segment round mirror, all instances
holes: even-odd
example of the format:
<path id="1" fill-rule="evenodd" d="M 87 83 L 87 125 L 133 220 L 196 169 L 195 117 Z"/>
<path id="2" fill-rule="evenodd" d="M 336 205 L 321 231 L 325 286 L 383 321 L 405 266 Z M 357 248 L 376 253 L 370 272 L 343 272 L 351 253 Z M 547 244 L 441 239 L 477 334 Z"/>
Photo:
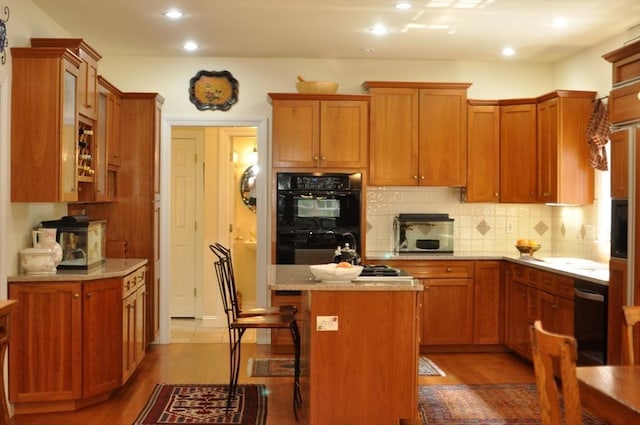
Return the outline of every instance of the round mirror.
<path id="1" fill-rule="evenodd" d="M 240 192 L 243 202 L 251 211 L 256 212 L 256 179 L 258 171 L 258 167 L 254 165 L 250 165 L 244 172 L 240 180 Z"/>

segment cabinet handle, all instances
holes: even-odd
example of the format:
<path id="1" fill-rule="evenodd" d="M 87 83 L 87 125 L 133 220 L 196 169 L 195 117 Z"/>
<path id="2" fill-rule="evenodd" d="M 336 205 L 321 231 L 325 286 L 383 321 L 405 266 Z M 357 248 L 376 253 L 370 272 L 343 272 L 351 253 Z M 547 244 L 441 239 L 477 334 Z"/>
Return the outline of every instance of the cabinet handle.
<path id="1" fill-rule="evenodd" d="M 421 175 L 420 178 L 421 180 L 425 180 L 425 179 L 424 175 Z"/>
<path id="2" fill-rule="evenodd" d="M 315 161 L 318 161 L 319 159 L 319 158 L 317 155 L 313 157 L 314 162 Z"/>
<path id="3" fill-rule="evenodd" d="M 419 178 L 417 177 L 419 176 L 415 175 L 411 177 L 413 178 L 412 179 L 416 180 Z"/>
<path id="4" fill-rule="evenodd" d="M 324 156 L 322 156 L 321 159 L 322 161 L 326 161 L 326 157 Z"/>
<path id="5" fill-rule="evenodd" d="M 77 299 L 78 298 L 80 298 L 80 294 L 76 292 L 76 293 L 73 294 L 73 297 Z"/>
<path id="6" fill-rule="evenodd" d="M 92 292 L 88 292 L 86 295 L 87 298 L 91 298 L 92 296 Z"/>
<path id="7" fill-rule="evenodd" d="M 447 268 L 446 271 L 447 273 L 451 273 L 452 272 L 452 268 Z"/>
<path id="8" fill-rule="evenodd" d="M 494 195 L 494 197 L 499 197 L 499 193 L 497 192 L 495 192 Z"/>

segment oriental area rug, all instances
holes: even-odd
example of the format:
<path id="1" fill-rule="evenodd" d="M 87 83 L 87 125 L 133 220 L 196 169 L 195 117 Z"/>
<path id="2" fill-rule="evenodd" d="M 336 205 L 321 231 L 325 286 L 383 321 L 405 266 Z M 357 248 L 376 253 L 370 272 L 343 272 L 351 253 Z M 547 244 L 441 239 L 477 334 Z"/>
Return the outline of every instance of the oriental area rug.
<path id="1" fill-rule="evenodd" d="M 267 416 L 267 406 L 266 387 L 262 385 L 238 385 L 236 394 L 228 412 L 226 410 L 228 386 L 221 384 L 208 385 L 198 384 L 184 384 L 178 385 L 158 384 L 153 391 L 147 404 L 136 420 L 133 425 L 163 425 L 167 424 L 222 425 L 265 425 Z"/>
<path id="2" fill-rule="evenodd" d="M 507 384 L 448 385 L 423 385 L 419 387 L 419 407 L 422 423 L 430 425 L 474 425 L 478 424 L 489 425 L 499 424 L 520 425 L 537 425 L 541 423 L 537 392 L 535 383 L 527 384 L 520 384 L 511 383 Z M 597 418 L 588 412 L 583 411 L 583 425 L 608 425 L 603 421 Z"/>
<path id="3" fill-rule="evenodd" d="M 247 375 L 255 377 L 289 377 L 293 376 L 294 372 L 293 358 L 249 358 L 247 365 Z M 419 376 L 447 376 L 433 361 L 428 358 L 423 356 L 419 360 Z"/>

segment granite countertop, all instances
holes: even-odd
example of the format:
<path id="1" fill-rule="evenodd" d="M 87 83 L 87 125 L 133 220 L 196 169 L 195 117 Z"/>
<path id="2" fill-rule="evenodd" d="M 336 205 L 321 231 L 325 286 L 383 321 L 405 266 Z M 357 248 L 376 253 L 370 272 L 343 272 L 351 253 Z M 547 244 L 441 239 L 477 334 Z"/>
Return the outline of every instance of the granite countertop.
<path id="1" fill-rule="evenodd" d="M 114 259 L 108 259 L 103 263 L 86 270 L 58 270 L 55 274 L 39 275 L 20 274 L 16 275 L 8 276 L 7 282 L 45 282 L 68 281 L 85 281 L 115 277 L 123 277 L 143 266 L 148 263 L 147 259 L 123 258 L 116 258 Z"/>
<path id="2" fill-rule="evenodd" d="M 584 259 L 565 257 L 539 257 L 522 256 L 516 253 L 476 253 L 462 252 L 451 254 L 400 254 L 389 252 L 366 252 L 366 263 L 402 260 L 420 260 L 424 261 L 447 260 L 504 260 L 580 279 L 607 286 L 609 282 L 609 264 Z"/>
<path id="3" fill-rule="evenodd" d="M 308 265 L 269 265 L 267 281 L 269 289 L 274 290 L 324 291 L 423 291 L 423 285 L 419 281 L 409 277 L 402 279 L 369 278 L 361 280 L 355 279 L 351 281 L 339 282 L 332 282 L 316 281 L 314 277 L 311 273 Z"/>

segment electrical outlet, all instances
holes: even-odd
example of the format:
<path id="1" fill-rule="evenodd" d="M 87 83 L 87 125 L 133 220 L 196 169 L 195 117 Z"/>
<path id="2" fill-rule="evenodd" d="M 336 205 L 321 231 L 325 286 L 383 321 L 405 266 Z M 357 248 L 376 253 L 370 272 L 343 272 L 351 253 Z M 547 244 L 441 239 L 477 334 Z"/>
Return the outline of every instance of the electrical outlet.
<path id="1" fill-rule="evenodd" d="M 506 232 L 509 233 L 513 233 L 514 231 L 513 223 L 511 221 L 507 221 L 506 228 Z"/>
<path id="2" fill-rule="evenodd" d="M 338 331 L 338 316 L 316 316 L 316 331 Z"/>

